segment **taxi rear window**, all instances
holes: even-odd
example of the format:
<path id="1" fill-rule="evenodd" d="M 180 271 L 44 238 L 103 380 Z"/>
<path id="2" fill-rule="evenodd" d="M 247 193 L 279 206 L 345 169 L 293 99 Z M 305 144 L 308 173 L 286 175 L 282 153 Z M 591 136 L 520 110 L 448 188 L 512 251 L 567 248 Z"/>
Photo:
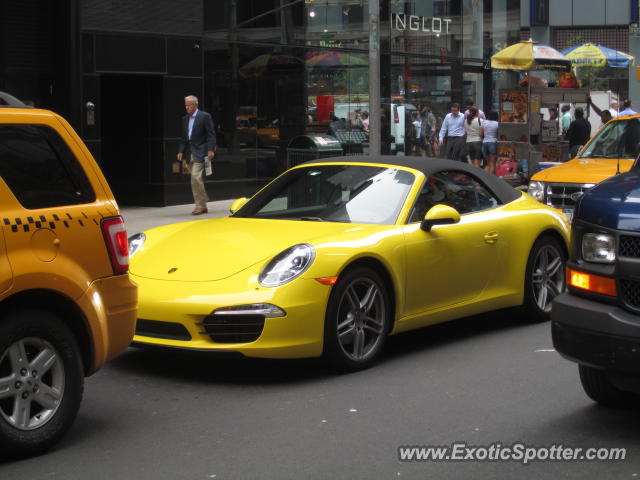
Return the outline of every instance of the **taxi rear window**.
<path id="1" fill-rule="evenodd" d="M 94 202 L 96 197 L 83 169 L 65 142 L 55 130 L 45 125 L 2 124 L 0 128 L 0 175 L 21 204 L 28 209 L 36 209 Z"/>

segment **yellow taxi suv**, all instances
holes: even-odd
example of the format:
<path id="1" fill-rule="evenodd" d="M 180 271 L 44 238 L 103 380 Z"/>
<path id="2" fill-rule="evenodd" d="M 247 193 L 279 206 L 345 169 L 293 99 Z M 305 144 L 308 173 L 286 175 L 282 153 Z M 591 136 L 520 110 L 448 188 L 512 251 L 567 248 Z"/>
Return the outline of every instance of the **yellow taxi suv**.
<path id="1" fill-rule="evenodd" d="M 125 226 L 109 186 L 89 151 L 68 123 L 53 112 L 26 108 L 2 107 L 0 113 L 0 456 L 14 458 L 41 453 L 57 442 L 73 423 L 81 402 L 84 378 L 128 347 L 133 335 L 136 317 L 137 288 L 128 275 L 128 247 Z"/>
<path id="2" fill-rule="evenodd" d="M 571 220 L 574 211 L 577 199 L 585 192 L 597 184 L 619 173 L 629 171 L 640 152 L 640 115 L 634 115 L 615 118 L 610 121 L 600 129 L 581 150 L 575 158 L 565 163 L 538 172 L 532 177 L 528 187 L 528 192 L 536 199 L 545 204 L 563 210 Z"/>
<path id="3" fill-rule="evenodd" d="M 570 229 L 563 214 L 542 204 L 483 170 L 455 161 L 391 156 L 331 158 L 292 167 L 249 200 L 240 199 L 233 203 L 231 217 L 175 224 L 152 229 L 130 237 L 131 275 L 139 287 L 139 313 L 134 341 L 138 345 L 240 354 L 249 357 L 280 358 L 323 357 L 339 370 L 357 370 L 371 365 L 378 358 L 388 335 L 499 308 L 523 305 L 531 321 L 548 320 L 553 298 L 565 289 L 564 270 Z"/>

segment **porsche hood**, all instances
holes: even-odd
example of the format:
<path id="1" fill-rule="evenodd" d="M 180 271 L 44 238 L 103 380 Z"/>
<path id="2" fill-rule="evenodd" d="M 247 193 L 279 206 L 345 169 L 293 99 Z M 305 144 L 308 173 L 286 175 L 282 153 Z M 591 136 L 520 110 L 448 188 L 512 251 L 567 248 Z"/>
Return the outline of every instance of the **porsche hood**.
<path id="1" fill-rule="evenodd" d="M 145 232 L 146 241 L 143 247 L 131 258 L 130 273 L 136 276 L 160 280 L 179 281 L 213 281 L 227 278 L 258 263 L 266 263 L 276 255 L 287 248 L 300 243 L 313 243 L 313 240 L 329 235 L 341 233 L 353 229 L 355 225 L 342 223 L 238 218 L 229 217 L 209 220 L 182 223 L 156 228 Z"/>

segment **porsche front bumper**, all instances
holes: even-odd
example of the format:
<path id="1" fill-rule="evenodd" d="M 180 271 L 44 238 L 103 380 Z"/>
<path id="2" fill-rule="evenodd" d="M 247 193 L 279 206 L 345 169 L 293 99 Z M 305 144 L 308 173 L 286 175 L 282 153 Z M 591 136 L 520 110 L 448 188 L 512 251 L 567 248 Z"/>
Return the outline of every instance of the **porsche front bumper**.
<path id="1" fill-rule="evenodd" d="M 276 288 L 262 287 L 252 282 L 242 284 L 228 280 L 207 282 L 185 282 L 148 279 L 131 275 L 139 287 L 138 321 L 133 344 L 225 353 L 236 352 L 248 357 L 277 358 L 319 357 L 322 353 L 325 311 L 331 288 L 312 279 L 300 278 Z M 285 316 L 268 318 L 257 316 L 226 315 L 222 318 L 213 314 L 218 308 L 267 302 L 284 310 Z"/>

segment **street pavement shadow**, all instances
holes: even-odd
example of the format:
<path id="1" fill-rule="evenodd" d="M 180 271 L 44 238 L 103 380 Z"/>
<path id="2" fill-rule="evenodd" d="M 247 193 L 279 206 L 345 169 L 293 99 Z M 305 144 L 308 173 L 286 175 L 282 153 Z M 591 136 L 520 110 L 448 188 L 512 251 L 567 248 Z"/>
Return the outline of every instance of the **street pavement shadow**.
<path id="1" fill-rule="evenodd" d="M 141 348 L 129 348 L 129 350 L 111 362 L 108 368 L 153 377 L 166 377 L 176 380 L 205 382 L 209 383 L 266 385 L 289 384 L 321 380 L 339 375 L 324 364 L 321 359 L 304 359 L 282 360 L 220 357 L 214 354 L 167 349 Z M 400 334 L 389 338 L 381 358 L 382 363 L 394 358 L 418 354 L 431 348 L 491 334 L 495 331 L 526 327 L 516 319 L 512 310 L 504 310 L 439 324 Z M 359 375 L 358 372 L 348 375 Z"/>
<path id="2" fill-rule="evenodd" d="M 469 340 L 480 341 L 482 337 L 493 335 L 497 332 L 506 332 L 510 330 L 528 328 L 532 325 L 522 321 L 522 314 L 518 309 L 508 308 L 446 322 L 425 327 L 396 335 L 389 338 L 382 356 L 384 361 L 385 357 L 400 357 L 425 351 L 429 349 Z M 542 325 L 550 326 L 546 323 Z"/>
<path id="3" fill-rule="evenodd" d="M 278 360 L 245 358 L 221 358 L 207 353 L 139 348 L 130 348 L 127 352 L 109 363 L 110 368 L 122 371 L 126 371 L 153 377 L 167 377 L 177 380 L 212 383 L 268 385 L 297 383 L 332 376 L 332 372 L 327 370 L 319 359 Z"/>
<path id="4" fill-rule="evenodd" d="M 549 432 L 562 432 L 562 437 L 553 439 L 554 443 L 575 447 L 616 447 L 632 445 L 637 445 L 640 438 L 637 427 L 640 422 L 640 410 L 638 406 L 626 408 L 608 408 L 593 402 L 585 395 L 584 399 L 587 404 L 577 404 L 573 410 L 567 411 L 566 406 L 554 416 L 550 416 L 541 421 L 533 428 L 528 428 L 526 435 L 526 442 L 533 444 L 549 444 Z M 627 449 L 627 461 L 633 460 L 637 466 L 639 464 L 634 452 Z"/>

